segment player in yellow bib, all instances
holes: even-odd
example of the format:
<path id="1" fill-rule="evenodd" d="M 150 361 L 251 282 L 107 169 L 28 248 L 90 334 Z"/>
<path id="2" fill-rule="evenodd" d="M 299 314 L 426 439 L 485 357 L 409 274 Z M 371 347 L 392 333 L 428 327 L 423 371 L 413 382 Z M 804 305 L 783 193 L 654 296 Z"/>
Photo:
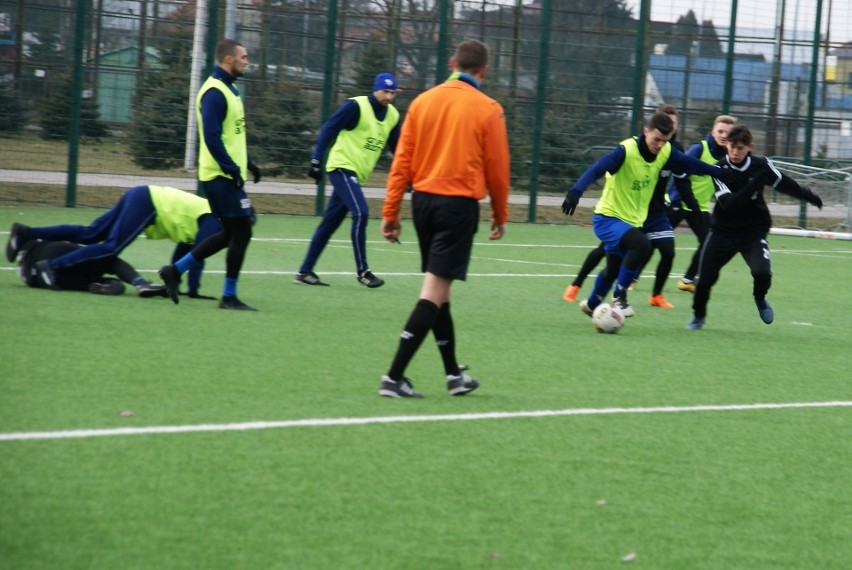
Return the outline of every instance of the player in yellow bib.
<path id="1" fill-rule="evenodd" d="M 381 73 L 375 77 L 371 95 L 350 98 L 323 124 L 311 157 L 311 164 L 308 175 L 319 183 L 323 176 L 322 160 L 327 148 L 332 145 L 325 166 L 333 191 L 322 219 L 313 235 L 305 257 L 294 280 L 296 284 L 322 286 L 327 285 L 314 272 L 315 265 L 332 235 L 342 223 L 348 212 L 352 216 L 351 239 L 355 260 L 357 281 L 369 288 L 379 287 L 385 283 L 370 271 L 366 253 L 366 228 L 368 221 L 369 208 L 361 186 L 368 179 L 385 147 L 394 152 L 400 134 L 400 116 L 398 110 L 391 104 L 398 90 L 396 79 L 389 73 Z"/>
<path id="2" fill-rule="evenodd" d="M 196 98 L 196 113 L 199 129 L 198 177 L 213 214 L 218 217 L 222 225 L 221 231 L 211 236 L 174 264 L 163 266 L 159 273 L 173 302 L 178 304 L 178 288 L 181 274 L 200 264 L 205 259 L 226 248 L 226 274 L 219 308 L 224 309 L 256 311 L 255 308 L 241 301 L 237 296 L 237 283 L 247 248 L 252 236 L 253 211 L 244 187 L 248 172 L 252 173 L 254 184 L 259 183 L 261 176 L 260 170 L 252 161 L 247 154 L 246 125 L 243 104 L 235 83 L 237 78 L 242 76 L 249 61 L 246 50 L 240 43 L 230 39 L 224 39 L 217 44 L 215 54 L 218 65 L 202 86 Z"/>
<path id="3" fill-rule="evenodd" d="M 627 301 L 628 288 L 638 275 L 650 251 L 650 242 L 640 229 L 646 219 L 650 202 L 661 174 L 665 169 L 680 174 L 700 174 L 714 176 L 725 176 L 721 168 L 704 163 L 673 148 L 669 142 L 676 130 L 671 117 L 662 112 L 655 112 L 640 135 L 625 140 L 590 166 L 567 193 L 562 208 L 567 215 L 573 214 L 584 191 L 597 179 L 606 176 L 603 194 L 594 211 L 593 226 L 596 236 L 603 242 L 606 253 L 606 266 L 598 275 L 591 295 L 579 304 L 581 309 L 588 316 L 601 303 L 615 282 L 613 303 L 621 308 L 627 316 L 632 316 L 634 311 Z"/>

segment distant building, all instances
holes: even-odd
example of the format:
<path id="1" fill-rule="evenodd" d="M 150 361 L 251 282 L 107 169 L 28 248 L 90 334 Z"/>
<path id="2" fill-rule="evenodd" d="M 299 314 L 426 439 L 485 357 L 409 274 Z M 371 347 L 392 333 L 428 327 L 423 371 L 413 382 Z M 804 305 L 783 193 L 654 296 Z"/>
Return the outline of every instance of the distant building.
<path id="1" fill-rule="evenodd" d="M 97 97 L 101 120 L 111 123 L 128 124 L 132 119 L 132 103 L 136 90 L 136 82 L 140 71 L 138 67 L 139 57 L 139 50 L 137 46 L 130 46 L 101 54 L 98 61 L 97 90 Z M 159 68 L 159 53 L 155 48 L 147 47 L 145 51 L 145 66 L 149 68 Z M 89 60 L 89 66 L 94 65 L 94 60 Z"/>
<path id="2" fill-rule="evenodd" d="M 829 51 L 826 59 L 825 78 L 827 89 L 827 96 L 826 106 L 852 109 L 852 41 Z"/>
<path id="3" fill-rule="evenodd" d="M 825 65 L 825 81 L 817 84 L 814 115 L 815 119 L 812 142 L 814 151 L 839 160 L 852 160 L 852 42 L 830 51 Z M 722 57 L 713 58 L 692 56 L 687 67 L 686 56 L 655 53 L 650 56 L 649 74 L 653 77 L 664 100 L 675 103 L 682 108 L 700 109 L 718 107 L 724 98 L 725 72 L 726 59 Z M 769 113 L 769 98 L 772 81 L 772 62 L 760 56 L 737 54 L 734 61 L 731 106 L 735 113 L 747 109 L 758 116 Z M 810 68 L 809 63 L 782 63 L 779 70 L 778 115 L 803 118 L 807 111 Z M 788 142 L 804 143 L 803 125 L 793 123 L 794 129 Z"/>
<path id="4" fill-rule="evenodd" d="M 666 101 L 679 101 L 685 108 L 684 99 L 689 102 L 689 107 L 701 107 L 705 102 L 718 106 L 724 97 L 726 59 L 722 57 L 691 57 L 687 68 L 686 56 L 678 55 L 652 54 L 650 58 L 649 73 L 653 76 L 660 91 Z M 733 76 L 732 105 L 762 108 L 767 104 L 772 75 L 772 63 L 759 56 L 749 55 L 741 57 L 738 53 L 733 64 Z M 783 114 L 793 110 L 798 104 L 795 91 L 797 85 L 807 84 L 809 80 L 809 65 L 784 63 L 780 67 L 781 99 L 778 110 Z"/>

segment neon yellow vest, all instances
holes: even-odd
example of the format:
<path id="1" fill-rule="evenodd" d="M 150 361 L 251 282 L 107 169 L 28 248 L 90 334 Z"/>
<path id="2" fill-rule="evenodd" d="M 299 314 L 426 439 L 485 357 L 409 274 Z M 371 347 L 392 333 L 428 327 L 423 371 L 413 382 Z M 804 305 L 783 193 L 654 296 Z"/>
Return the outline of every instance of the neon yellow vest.
<path id="1" fill-rule="evenodd" d="M 202 215 L 212 213 L 207 200 L 189 192 L 170 187 L 148 186 L 150 196 L 156 212 L 156 216 L 153 224 L 146 227 L 144 233 L 150 239 L 169 239 L 176 243 L 192 244 L 198 231 L 198 220 Z"/>
<path id="2" fill-rule="evenodd" d="M 715 192 L 715 188 L 712 177 L 704 175 L 689 175 L 692 190 L 699 207 L 700 211 L 705 212 L 709 210 L 710 202 Z M 702 153 L 699 159 L 708 164 L 715 165 L 718 161 L 711 154 L 707 140 L 702 140 Z M 683 205 L 683 209 L 689 211 L 689 208 Z"/>
<path id="3" fill-rule="evenodd" d="M 245 125 L 245 115 L 242 101 L 239 96 L 234 94 L 229 87 L 220 80 L 210 76 L 203 84 L 196 97 L 196 116 L 199 127 L 199 141 L 198 178 L 202 181 L 208 181 L 220 176 L 231 177 L 223 173 L 217 162 L 210 153 L 204 139 L 204 135 L 201 114 L 201 100 L 204 93 L 210 89 L 217 89 L 225 96 L 227 107 L 226 115 L 222 127 L 222 141 L 230 157 L 240 169 L 240 173 L 245 179 L 248 161 Z"/>
<path id="4" fill-rule="evenodd" d="M 636 137 L 620 142 L 626 152 L 624 162 L 615 174 L 606 173 L 606 180 L 602 196 L 593 212 L 620 219 L 636 227 L 642 226 L 647 215 L 650 202 L 661 171 L 671 155 L 671 143 L 666 143 L 651 163 L 646 162 L 639 150 Z"/>
<path id="5" fill-rule="evenodd" d="M 399 111 L 392 105 L 388 105 L 386 116 L 383 122 L 377 119 L 367 96 L 351 97 L 359 105 L 360 117 L 357 126 L 351 130 L 343 130 L 339 133 L 336 141 L 330 151 L 326 164 L 326 172 L 341 168 L 354 171 L 362 185 L 374 168 L 387 142 L 388 136 L 399 121 Z"/>

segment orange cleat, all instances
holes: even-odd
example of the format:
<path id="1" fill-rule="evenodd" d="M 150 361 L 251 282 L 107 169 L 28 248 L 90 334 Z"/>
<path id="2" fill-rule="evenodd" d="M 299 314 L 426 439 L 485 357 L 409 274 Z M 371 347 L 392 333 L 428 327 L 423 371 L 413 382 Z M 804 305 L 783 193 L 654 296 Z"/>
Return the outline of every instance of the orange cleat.
<path id="1" fill-rule="evenodd" d="M 660 308 L 671 309 L 675 307 L 665 299 L 662 294 L 658 294 L 650 297 L 649 301 L 651 306 L 660 307 Z"/>
<path id="2" fill-rule="evenodd" d="M 694 293 L 695 289 L 695 284 L 692 282 L 687 282 L 682 279 L 680 279 L 677 284 L 677 288 L 682 291 L 691 292 L 689 293 Z"/>
<path id="3" fill-rule="evenodd" d="M 571 285 L 567 287 L 563 296 L 564 301 L 571 303 L 576 301 L 576 298 L 580 290 L 580 287 L 575 285 Z"/>

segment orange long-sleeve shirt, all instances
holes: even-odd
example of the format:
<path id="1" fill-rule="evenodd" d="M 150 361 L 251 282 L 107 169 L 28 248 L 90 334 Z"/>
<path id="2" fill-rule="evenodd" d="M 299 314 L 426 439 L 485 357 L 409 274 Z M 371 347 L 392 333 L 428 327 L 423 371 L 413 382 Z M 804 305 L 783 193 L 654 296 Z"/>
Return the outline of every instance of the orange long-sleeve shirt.
<path id="1" fill-rule="evenodd" d="M 383 208 L 383 220 L 398 221 L 401 202 L 408 187 L 412 186 L 417 192 L 482 199 L 489 194 L 494 222 L 500 224 L 507 222 L 510 173 L 508 140 L 502 106 L 465 81 L 451 80 L 426 91 L 413 100 L 406 114 L 387 184 L 387 193 Z"/>

